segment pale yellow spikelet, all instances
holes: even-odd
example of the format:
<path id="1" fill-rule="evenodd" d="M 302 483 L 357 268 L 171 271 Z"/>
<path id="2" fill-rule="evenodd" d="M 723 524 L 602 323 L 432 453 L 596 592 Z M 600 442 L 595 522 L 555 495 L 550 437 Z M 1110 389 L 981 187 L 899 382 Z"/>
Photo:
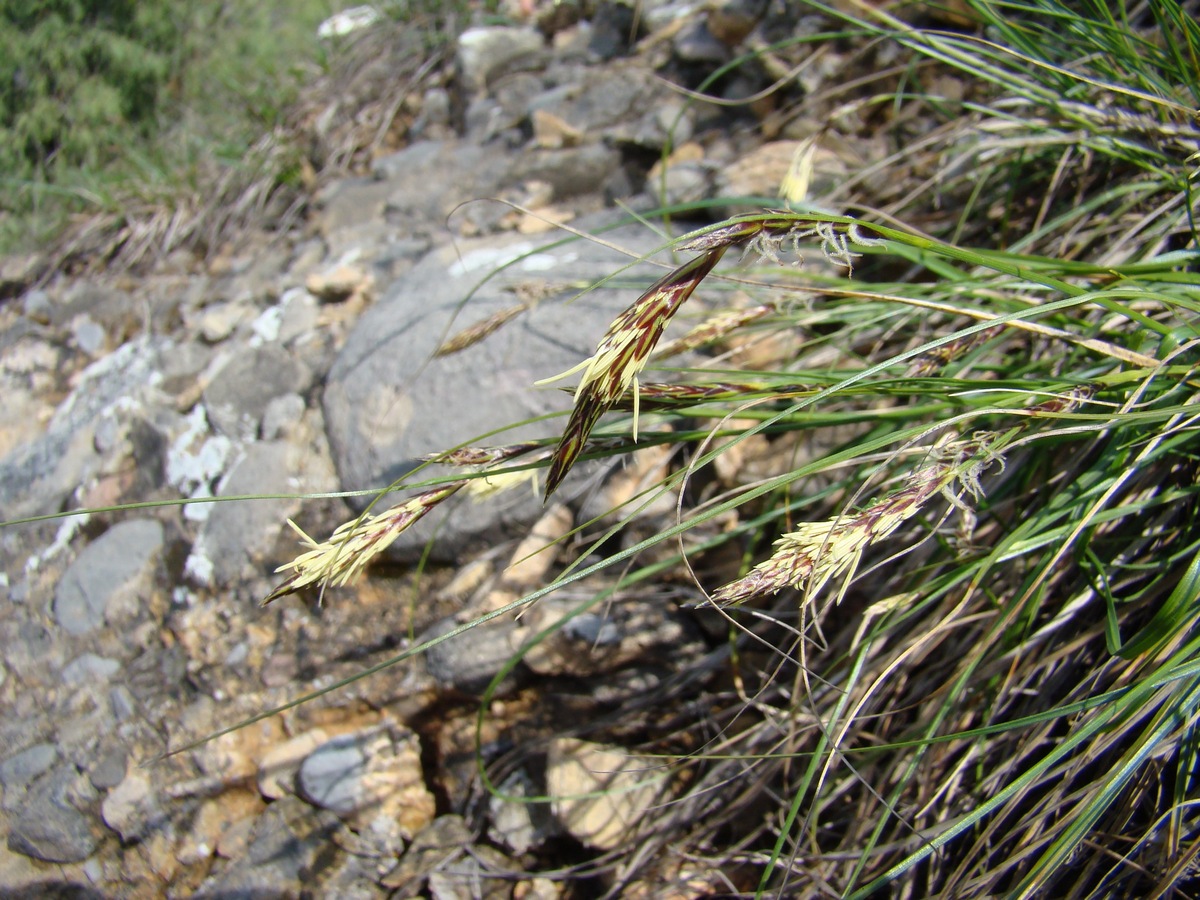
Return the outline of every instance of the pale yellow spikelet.
<path id="1" fill-rule="evenodd" d="M 902 488 L 860 510 L 822 521 L 805 523 L 778 539 L 769 558 L 755 566 L 749 573 L 714 592 L 713 598 L 718 604 L 731 605 L 774 593 L 787 587 L 803 588 L 810 598 L 816 596 L 834 579 L 840 579 L 843 591 L 856 572 L 866 549 L 890 536 L 905 522 L 918 513 L 934 495 L 943 494 L 956 508 L 965 509 L 965 504 L 948 490 L 957 481 L 964 492 L 976 495 L 980 492 L 979 473 L 988 462 L 997 458 L 985 443 L 996 436 L 986 435 L 969 442 L 953 442 L 939 448 L 938 455 L 947 461 L 935 463 L 908 475 Z"/>
<path id="2" fill-rule="evenodd" d="M 389 547 L 399 535 L 444 500 L 462 488 L 465 482 L 460 481 L 444 485 L 421 493 L 379 515 L 364 515 L 340 525 L 326 542 L 319 543 L 289 520 L 291 527 L 298 533 L 308 550 L 276 570 L 281 573 L 289 570 L 293 573 L 263 601 L 264 605 L 278 598 L 312 585 L 339 586 L 349 583 L 363 571 L 369 562 Z"/>

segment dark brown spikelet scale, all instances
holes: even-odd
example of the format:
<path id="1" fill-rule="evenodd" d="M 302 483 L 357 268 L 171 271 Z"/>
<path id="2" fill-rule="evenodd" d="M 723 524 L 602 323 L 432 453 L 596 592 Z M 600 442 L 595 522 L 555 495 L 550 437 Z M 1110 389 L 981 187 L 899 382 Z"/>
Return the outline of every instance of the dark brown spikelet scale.
<path id="1" fill-rule="evenodd" d="M 545 493 L 547 499 L 559 485 L 578 457 L 591 431 L 602 415 L 614 406 L 632 383 L 652 352 L 667 325 L 679 307 L 712 270 L 725 252 L 726 246 L 717 246 L 694 258 L 661 278 L 615 319 L 601 340 L 577 392 L 575 405 L 553 457 Z"/>

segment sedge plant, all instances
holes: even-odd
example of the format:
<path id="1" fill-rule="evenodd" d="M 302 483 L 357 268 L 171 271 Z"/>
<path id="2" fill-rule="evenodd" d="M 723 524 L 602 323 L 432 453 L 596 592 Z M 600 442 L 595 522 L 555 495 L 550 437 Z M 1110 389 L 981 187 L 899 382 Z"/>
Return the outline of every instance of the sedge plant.
<path id="1" fill-rule="evenodd" d="M 769 896 L 1165 896 L 1191 874 L 1200 845 L 1197 718 L 1200 696 L 1200 269 L 1195 190 L 1200 167 L 1200 30 L 1188 5 L 1171 0 L 1145 5 L 970 0 L 976 31 L 923 30 L 867 4 L 825 10 L 866 45 L 899 47 L 913 58 L 905 85 L 865 84 L 841 109 L 922 103 L 942 113 L 947 105 L 920 86 L 930 71 L 954 73 L 971 87 L 935 130 L 875 164 L 913 173 L 885 204 L 867 209 L 858 192 L 869 172 L 848 179 L 814 204 L 733 216 L 675 241 L 679 262 L 641 293 L 598 340 L 556 434 L 522 444 L 449 448 L 434 458 L 461 474 L 404 482 L 400 505 L 349 521 L 322 542 L 309 537 L 269 599 L 354 578 L 404 529 L 456 494 L 542 474 L 547 498 L 583 458 L 634 459 L 649 446 L 673 449 L 659 476 L 560 542 L 555 577 L 522 597 L 368 669 L 362 677 L 556 593 L 579 598 L 569 616 L 536 633 L 493 682 L 480 705 L 480 733 L 501 680 L 572 617 L 611 609 L 663 585 L 721 640 L 581 733 L 661 760 L 668 793 L 631 828 L 629 843 L 560 874 L 605 874 L 610 894 L 686 882 L 712 892 Z M 516 307 L 492 323 L 448 338 L 439 353 L 462 352 L 523 312 Z M 479 777 L 494 792 L 517 760 L 479 754 Z M 635 528 L 665 497 L 675 512 L 646 535 Z M 676 341 L 663 340 L 670 319 L 693 317 L 692 329 Z M 683 348 L 709 352 L 707 361 L 666 368 Z M 697 317 L 688 302 L 699 294 L 711 307 Z"/>
<path id="2" fill-rule="evenodd" d="M 462 462 L 506 472 L 518 454 L 548 467 L 548 496 L 579 458 L 620 456 L 652 443 L 681 448 L 676 466 L 605 519 L 579 527 L 579 564 L 512 606 L 586 584 L 577 612 L 599 608 L 684 572 L 697 613 L 729 617 L 725 650 L 639 700 L 705 694 L 705 714 L 640 727 L 639 752 L 654 751 L 678 777 L 673 797 L 638 825 L 637 852 L 603 857 L 613 885 L 696 876 L 711 889 L 785 896 L 865 896 L 885 888 L 910 896 L 1160 896 L 1191 872 L 1199 844 L 1195 719 L 1200 707 L 1200 528 L 1197 521 L 1200 333 L 1196 207 L 1200 34 L 1183 4 L 1157 3 L 1152 9 L 1031 2 L 970 4 L 985 30 L 971 35 L 921 30 L 867 6 L 847 24 L 973 82 L 960 116 L 886 165 L 939 162 L 936 184 L 915 184 L 884 208 L 850 216 L 792 209 L 735 216 L 677 242 L 684 261 L 643 293 L 598 341 L 557 441 L 469 452 Z M 651 374 L 665 327 L 695 291 L 730 296 L 730 308 L 694 327 L 691 340 L 713 350 L 713 361 L 660 382 Z M 615 537 L 661 494 L 675 498 L 675 521 L 625 547 Z M 780 265 L 795 253 L 840 264 L 853 280 Z M 751 369 L 737 364 L 747 348 L 774 342 L 789 350 Z M 721 460 L 754 451 L 774 464 L 744 477 Z M 715 263 L 732 248 L 748 261 L 733 289 Z M 823 200 L 853 203 L 853 178 Z M 929 194 L 956 215 L 934 217 Z"/>

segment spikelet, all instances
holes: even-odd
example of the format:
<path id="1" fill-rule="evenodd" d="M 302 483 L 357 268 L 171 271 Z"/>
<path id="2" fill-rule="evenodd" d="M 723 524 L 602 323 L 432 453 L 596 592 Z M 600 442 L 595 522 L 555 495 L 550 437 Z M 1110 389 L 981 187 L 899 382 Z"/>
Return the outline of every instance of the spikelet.
<path id="1" fill-rule="evenodd" d="M 526 304 L 520 303 L 501 310 L 484 320 L 457 332 L 440 345 L 434 353 L 434 357 L 441 357 L 462 351 L 479 342 L 528 309 Z"/>
<path id="2" fill-rule="evenodd" d="M 952 504 L 961 508 L 963 502 L 949 492 L 956 480 L 966 492 L 977 496 L 980 492 L 979 473 L 995 456 L 988 448 L 989 436 L 977 436 L 975 440 L 945 445 L 938 453 L 943 459 L 909 475 L 902 488 L 860 510 L 822 521 L 804 523 L 795 531 L 785 534 L 775 543 L 772 555 L 745 575 L 714 592 L 713 600 L 722 606 L 734 605 L 775 593 L 787 587 L 804 588 L 809 597 L 816 596 L 832 579 L 841 578 L 843 586 L 852 578 L 866 548 L 890 536 L 938 493 L 946 495 Z"/>
<path id="3" fill-rule="evenodd" d="M 378 515 L 364 515 L 339 526 L 327 541 L 319 544 L 289 519 L 288 524 L 297 532 L 308 550 L 279 568 L 277 572 L 292 571 L 291 575 L 264 599 L 263 605 L 313 584 L 340 586 L 346 584 L 362 572 L 370 561 L 392 544 L 400 534 L 465 485 L 466 481 L 457 481 L 425 491 Z"/>
<path id="4" fill-rule="evenodd" d="M 526 454 L 541 447 L 539 443 L 533 441 L 495 447 L 461 447 L 454 450 L 441 452 L 422 457 L 426 461 L 461 467 L 485 466 Z"/>
<path id="5" fill-rule="evenodd" d="M 741 327 L 774 312 L 776 307 L 771 304 L 763 304 L 748 309 L 727 311 L 710 318 L 679 338 L 664 345 L 655 355 L 655 361 L 672 357 L 708 344 Z"/>
<path id="6" fill-rule="evenodd" d="M 709 249 L 660 279 L 614 320 L 600 342 L 595 354 L 572 370 L 539 383 L 556 380 L 583 368 L 584 374 L 575 394 L 575 405 L 553 456 L 546 484 L 545 497 L 549 497 L 561 483 L 581 453 L 590 433 L 603 414 L 612 408 L 631 386 L 636 390 L 637 377 L 655 347 L 665 328 L 680 306 L 711 271 L 725 252 L 725 245 Z M 637 409 L 635 405 L 634 438 L 637 431 Z"/>

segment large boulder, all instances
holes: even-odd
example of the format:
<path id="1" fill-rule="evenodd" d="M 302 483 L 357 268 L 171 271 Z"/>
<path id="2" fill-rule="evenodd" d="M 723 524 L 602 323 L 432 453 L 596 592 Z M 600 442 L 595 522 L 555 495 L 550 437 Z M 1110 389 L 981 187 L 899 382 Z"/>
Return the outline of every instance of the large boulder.
<path id="1" fill-rule="evenodd" d="M 600 243 L 583 240 L 537 244 L 525 237 L 502 235 L 435 249 L 389 289 L 384 297 L 360 319 L 331 370 L 324 395 L 327 432 L 342 486 L 346 490 L 381 488 L 414 472 L 424 456 L 464 445 L 496 445 L 557 436 L 566 419 L 532 420 L 571 408 L 571 397 L 554 386 L 535 386 L 535 382 L 568 370 L 590 356 L 613 318 L 662 272 L 643 263 L 621 277 L 622 286 L 606 285 L 580 295 L 582 288 L 619 271 L 632 258 Z M 459 494 L 446 505 L 451 511 L 443 524 L 440 510 L 401 537 L 396 546 L 403 553 L 421 550 L 437 525 L 435 551 L 444 558 L 458 552 L 475 537 L 495 534 L 498 528 L 527 524 L 539 514 L 543 502 L 530 484 L 477 502 Z M 435 351 L 450 336 L 524 300 L 532 306 L 485 339 L 458 353 L 434 358 Z M 626 225 L 602 234 L 603 241 L 621 245 L 637 255 L 651 254 L 664 242 L 644 225 Z M 446 473 L 445 469 L 426 467 L 408 482 Z M 589 223 L 593 231 L 618 220 L 608 214 Z M 375 511 L 392 505 L 386 498 Z"/>

